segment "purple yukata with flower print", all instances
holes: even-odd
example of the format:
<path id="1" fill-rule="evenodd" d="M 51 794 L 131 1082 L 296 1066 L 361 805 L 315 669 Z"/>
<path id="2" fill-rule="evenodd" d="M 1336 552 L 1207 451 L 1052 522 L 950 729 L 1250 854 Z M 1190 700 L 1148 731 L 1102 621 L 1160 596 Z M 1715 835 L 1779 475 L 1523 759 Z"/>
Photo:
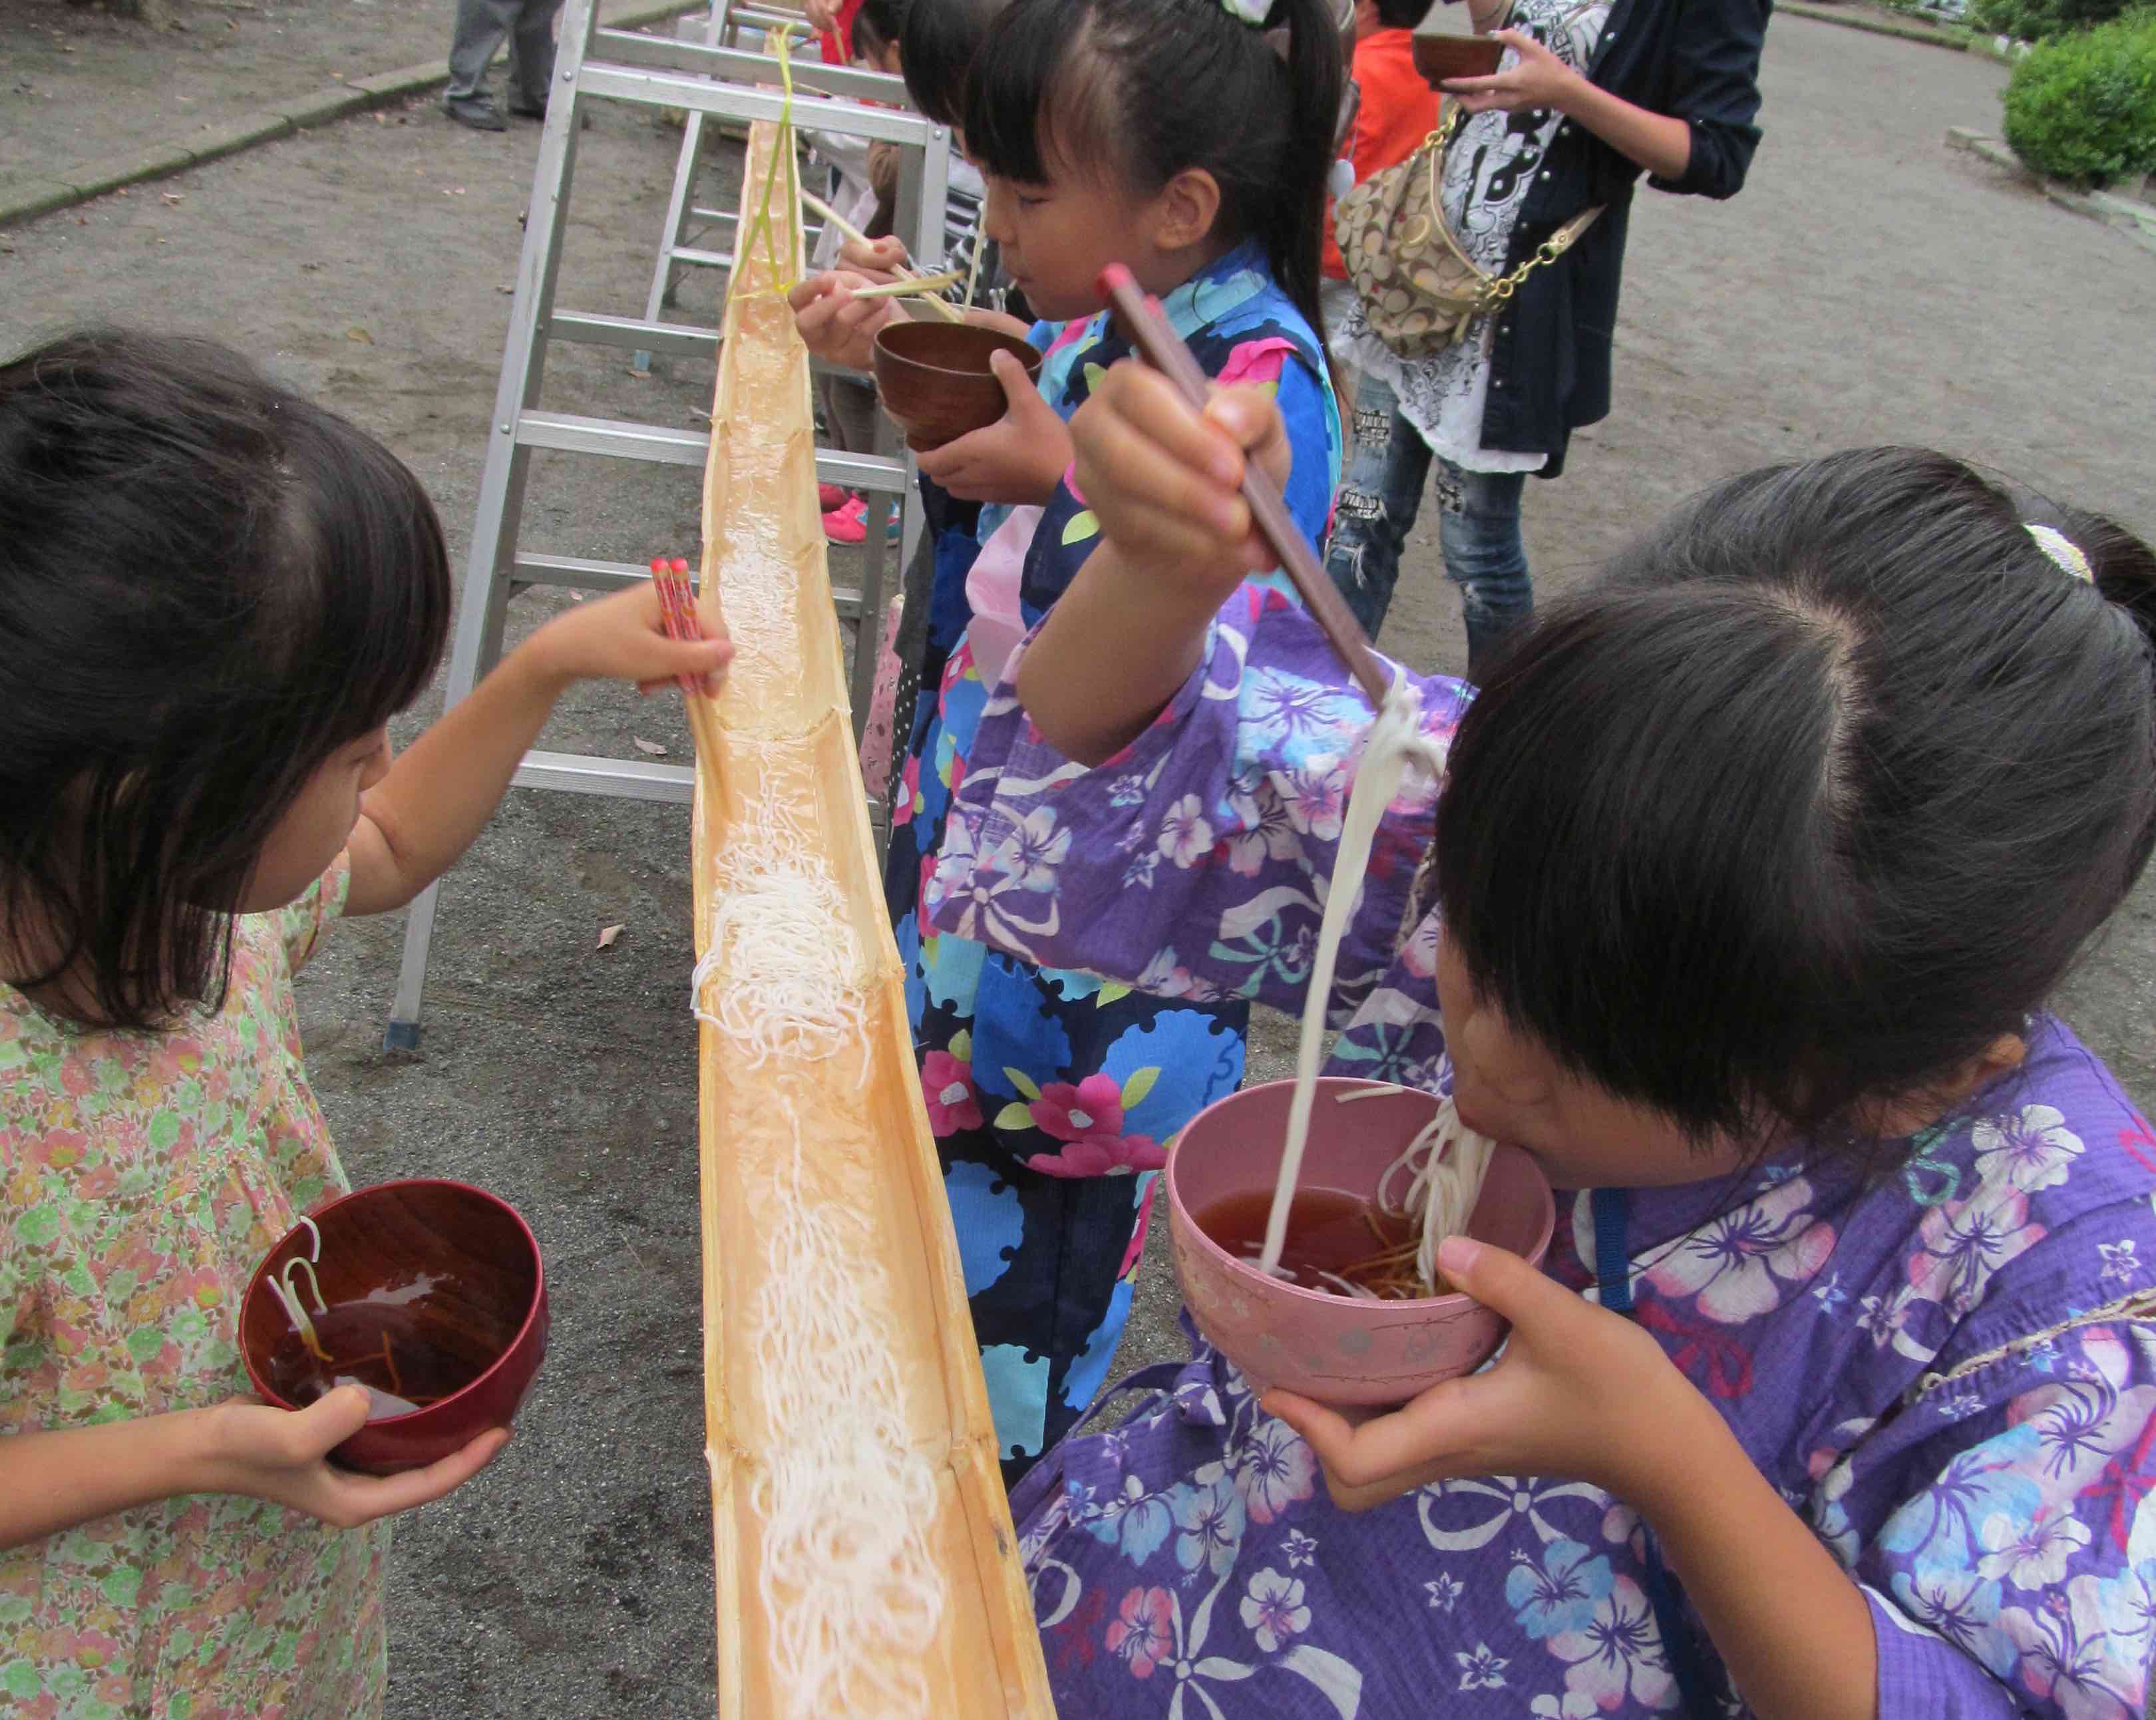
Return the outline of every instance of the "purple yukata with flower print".
<path id="1" fill-rule="evenodd" d="M 1081 1415 L 1102 1384 L 1125 1322 L 1165 1143 L 1199 1110 L 1240 1082 L 1247 1004 L 1192 989 L 1174 999 L 1085 973 L 1026 964 L 970 937 L 923 933 L 918 894 L 937 862 L 952 797 L 964 786 L 977 724 L 1008 649 L 1055 601 L 1100 542 L 1100 525 L 1067 473 L 1042 508 L 983 507 L 977 525 L 944 531 L 937 540 L 921 698 L 910 725 L 886 870 L 886 901 L 906 972 L 908 1015 L 957 1232 L 1006 1483 L 1011 1483 Z M 1301 473 L 1286 498 L 1301 530 L 1322 537 L 1342 451 L 1338 418 L 1317 338 L 1266 269 L 1260 249 L 1245 243 L 1217 259 L 1163 299 L 1163 310 L 1209 376 L 1271 388 Z M 1129 345 L 1105 315 L 1032 331 L 1044 352 L 1042 397 L 1067 419 Z M 1012 827 L 1006 860 L 1015 877 L 1047 890 L 1070 843 L 1045 818 Z M 1188 845 L 1210 847 L 1210 834 L 1191 824 L 1121 860 L 1134 880 L 1184 863 Z"/>
<path id="2" fill-rule="evenodd" d="M 2032 1021 L 2026 1064 L 1909 1145 L 1901 1172 L 1870 1185 L 1794 1152 L 1732 1181 L 1630 1191 L 1623 1268 L 1637 1318 L 1727 1421 L 1753 1461 L 1862 1587 L 1876 1628 L 1881 1717 L 2138 1720 L 2156 1617 L 2156 1138 L 2110 1073 L 2061 1022 Z M 1703 1712 L 1748 1713 L 1680 1589 L 1667 1615 L 1688 1640 L 1671 1647 L 1657 1618 L 1650 1532 L 1625 1502 L 1579 1482 L 1502 1475 L 1441 1482 L 1358 1516 L 1332 1507 L 1308 1445 L 1258 1407 L 1238 1372 L 1194 1332 L 1194 1358 L 1132 1377 L 1149 1394 L 1119 1427 L 1063 1440 L 1014 1497 L 1054 1688 L 1063 1713 L 1193 1720 L 1637 1716 L 1680 1712 L 1679 1661 L 1698 1666 Z M 1201 667 L 1154 724 L 1118 757 L 1089 770 L 1046 746 L 1004 682 L 988 696 L 927 901 L 934 925 L 1043 963 L 1078 967 L 1173 996 L 1234 995 L 1299 1009 L 1357 747 L 1372 715 L 1306 615 L 1251 583 L 1217 618 Z M 1450 1081 L 1433 978 L 1439 928 L 1428 918 L 1403 931 L 1433 812 L 1435 786 L 1413 775 L 1386 817 L 1339 962 L 1331 1072 L 1445 1091 Z M 1591 1297 L 1600 1281 L 1590 1191 L 1564 1191 L 1547 1270 Z M 1444 741 L 1472 695 L 1456 681 L 1422 681 L 1426 730 Z M 1163 862 L 1133 881 L 1127 856 L 1150 850 Z"/>

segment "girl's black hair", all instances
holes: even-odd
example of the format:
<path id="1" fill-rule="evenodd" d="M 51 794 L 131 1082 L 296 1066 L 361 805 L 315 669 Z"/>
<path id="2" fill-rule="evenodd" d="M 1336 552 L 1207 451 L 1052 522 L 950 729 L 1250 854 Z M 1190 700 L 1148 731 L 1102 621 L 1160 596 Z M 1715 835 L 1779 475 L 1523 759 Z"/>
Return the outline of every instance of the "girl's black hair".
<path id="1" fill-rule="evenodd" d="M 1047 182 L 1051 146 L 1067 170 L 1117 172 L 1147 192 L 1165 186 L 1178 172 L 1203 168 L 1219 184 L 1222 202 L 1214 231 L 1231 244 L 1252 237 L 1261 244 L 1276 280 L 1322 341 L 1318 289 L 1324 206 L 1344 76 L 1337 20 L 1327 0 L 1275 0 L 1261 28 L 1244 23 L 1215 0 L 1014 0 L 988 29 L 968 79 L 964 132 L 968 152 L 988 172 L 1025 184 Z"/>
<path id="2" fill-rule="evenodd" d="M 910 0 L 862 0 L 853 20 L 849 47 L 854 57 L 873 58 L 890 46 L 900 44 L 903 57 L 902 33 Z"/>
<path id="3" fill-rule="evenodd" d="M 1880 1101 L 1936 1095 L 2002 1035 L 2020 1033 L 2140 875 L 2156 839 L 2156 554 L 2113 522 L 2022 500 L 1943 454 L 1883 447 L 1749 473 L 1699 496 L 1619 558 L 1607 579 L 1541 617 L 1500 660 L 1455 735 L 1431 860 L 1447 934 L 1481 994 L 1573 1071 L 1672 1118 L 1693 1136 L 1764 1142 L 1784 1129 L 1872 1160 Z M 2024 521 L 2056 525 L 2088 557 L 2093 585 L 2060 570 Z"/>
<path id="4" fill-rule="evenodd" d="M 934 122 L 960 131 L 964 126 L 967 85 L 970 65 L 991 23 L 1007 0 L 908 0 L 899 39 L 903 77 L 912 104 Z"/>
<path id="5" fill-rule="evenodd" d="M 1376 0 L 1376 11 L 1381 27 L 1390 29 L 1415 29 L 1421 24 L 1431 9 L 1435 0 Z"/>
<path id="6" fill-rule="evenodd" d="M 95 1028 L 153 1029 L 191 1004 L 220 1007 L 229 974 L 232 919 L 269 834 L 318 767 L 415 700 L 429 680 L 446 639 L 452 593 L 444 539 L 433 506 L 415 477 L 373 437 L 270 382 L 236 352 L 208 341 L 97 330 L 66 336 L 0 367 L 0 707 L 8 711 L 8 744 L 0 750 L 0 946 L 15 983 L 30 988 L 69 975 L 69 1014 Z M 36 973 L 14 970 L 48 950 Z"/>

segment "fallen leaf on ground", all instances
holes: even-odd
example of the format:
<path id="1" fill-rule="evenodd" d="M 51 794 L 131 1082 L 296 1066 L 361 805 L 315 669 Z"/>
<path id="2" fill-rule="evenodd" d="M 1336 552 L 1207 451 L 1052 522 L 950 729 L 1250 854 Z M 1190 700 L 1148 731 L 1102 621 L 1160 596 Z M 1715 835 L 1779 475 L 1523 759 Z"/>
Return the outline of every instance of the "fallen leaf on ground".
<path id="1" fill-rule="evenodd" d="M 665 746 L 639 737 L 633 737 L 633 743 L 638 751 L 644 755 L 655 757 L 666 756 L 668 749 Z"/>
<path id="2" fill-rule="evenodd" d="M 624 924 L 615 924 L 602 928 L 598 934 L 597 948 L 602 951 L 610 948 L 626 928 Z"/>
<path id="3" fill-rule="evenodd" d="M 161 194 L 162 202 L 168 206 L 177 206 L 184 201 L 184 193 L 167 192 Z"/>
<path id="4" fill-rule="evenodd" d="M 371 345 L 375 344 L 373 338 L 364 328 L 357 326 L 347 331 L 346 337 L 350 341 Z"/>

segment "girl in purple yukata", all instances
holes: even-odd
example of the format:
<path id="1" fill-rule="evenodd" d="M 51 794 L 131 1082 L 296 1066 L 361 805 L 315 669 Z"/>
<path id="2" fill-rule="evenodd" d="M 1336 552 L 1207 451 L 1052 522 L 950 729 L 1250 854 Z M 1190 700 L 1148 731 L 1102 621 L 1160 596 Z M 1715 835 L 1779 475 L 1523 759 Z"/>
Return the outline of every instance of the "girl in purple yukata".
<path id="1" fill-rule="evenodd" d="M 1163 1145 L 1192 1116 L 1240 1081 L 1248 1005 L 1238 999 L 1161 996 L 998 953 L 970 937 L 928 934 L 918 910 L 985 701 L 1012 646 L 1060 595 L 1101 540 L 1081 487 L 1070 482 L 1068 418 L 1129 346 L 1101 310 L 1096 277 L 1108 261 L 1127 261 L 1212 376 L 1270 388 L 1296 458 L 1286 501 L 1303 531 L 1322 535 L 1339 467 L 1342 437 L 1317 324 L 1320 219 L 1344 70 L 1328 0 L 1016 0 L 989 25 L 968 70 L 963 142 L 986 176 L 985 231 L 1042 323 L 1017 328 L 1045 352 L 1037 389 L 1015 360 L 998 359 L 1009 407 L 1003 418 L 921 456 L 931 517 L 940 523 L 916 706 L 892 810 L 886 898 L 906 968 L 909 1018 L 957 1235 L 1006 1482 L 1011 1484 L 1084 1414 L 1102 1384 L 1126 1320 Z M 844 272 L 796 289 L 797 325 L 812 351 L 862 362 L 864 340 L 896 311 L 890 299 L 852 300 Z"/>
<path id="2" fill-rule="evenodd" d="M 1756 1714 L 1774 1720 L 2139 1717 L 2156 1611 L 2156 1135 L 2114 1078 L 2044 1002 L 2145 867 L 2156 825 L 2156 557 L 2116 526 L 2006 491 L 1943 455 L 1884 448 L 1733 478 L 1681 511 L 1510 647 L 1479 694 L 1442 677 L 1421 681 L 1425 725 L 1450 751 L 1441 789 L 1409 785 L 1389 809 L 1341 962 L 1332 1071 L 1450 1091 L 1466 1122 L 1533 1153 L 1561 1192 L 1547 1277 L 1496 1248 L 1449 1240 L 1445 1271 L 1512 1322 L 1496 1363 L 1361 1424 L 1280 1392 L 1260 1400 L 1210 1347 L 1132 1382 L 1156 1390 L 1122 1426 L 1065 1440 L 1014 1499 L 1061 1711 L 1194 1720 Z M 1265 563 L 1234 488 L 1247 448 L 1279 470 L 1285 446 L 1261 398 L 1223 390 L 1201 419 L 1152 373 L 1120 367 L 1074 421 L 1077 475 L 1106 538 L 990 697 L 929 901 L 937 925 L 1178 994 L 1209 988 L 1297 1008 L 1357 744 L 1371 714 L 1308 619 L 1245 577 Z M 1127 855 L 1157 845 L 1168 861 L 1134 885 Z"/>

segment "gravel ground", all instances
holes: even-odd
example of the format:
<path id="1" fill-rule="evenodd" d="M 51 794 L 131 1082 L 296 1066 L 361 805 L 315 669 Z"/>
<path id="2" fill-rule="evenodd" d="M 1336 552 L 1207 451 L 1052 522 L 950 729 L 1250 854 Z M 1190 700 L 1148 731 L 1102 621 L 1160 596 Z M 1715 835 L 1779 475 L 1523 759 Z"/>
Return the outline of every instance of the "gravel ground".
<path id="1" fill-rule="evenodd" d="M 439 1173 L 491 1186 L 529 1214 L 547 1250 L 557 1291 L 554 1350 L 506 1455 L 477 1484 L 399 1528 L 391 1713 L 543 1720 L 711 1712 L 711 1548 L 698 1381 L 694 1045 L 682 1009 L 690 952 L 686 816 L 678 809 L 521 792 L 511 796 L 445 891 L 419 1052 L 380 1050 L 402 929 L 395 916 L 341 927 L 300 987 L 311 1067 L 355 1181 Z M 1946 447 L 2156 529 L 2147 474 L 2156 419 L 2144 373 L 2153 275 L 2145 254 L 1939 143 L 1945 126 L 1990 121 L 2002 74 L 1988 62 L 1789 18 L 1770 33 L 1764 70 L 1769 135 L 1744 197 L 1726 207 L 1642 195 L 1619 344 L 1619 416 L 1579 439 L 1565 480 L 1530 490 L 1527 539 L 1545 592 L 1568 588 L 1634 528 L 1704 482 L 1746 465 L 1856 442 L 1901 439 Z M 0 235 L 0 347 L 98 317 L 218 333 L 386 437 L 433 489 L 462 566 L 538 134 L 479 137 L 418 105 L 300 136 Z M 0 166 L 100 152 L 58 129 L 81 119 L 120 129 L 160 76 L 241 109 L 326 80 L 267 56 L 252 69 L 35 0 L 0 10 L 0 51 L 13 75 L 23 28 L 113 35 L 57 99 L 0 101 Z M 676 144 L 636 115 L 601 108 L 585 137 L 570 218 L 564 305 L 628 313 L 639 309 Z M 696 542 L 696 475 L 540 456 L 526 544 L 634 561 Z M 2066 1011 L 2146 1104 L 2156 1103 L 2156 891 L 2146 886 L 2068 993 Z M 564 349 L 549 367 L 548 407 L 694 425 L 710 401 L 711 367 L 679 362 L 633 379 L 618 354 Z M 370 72 L 443 51 L 447 8 L 301 0 L 234 14 L 239 36 L 275 16 L 341 55 L 331 21 L 398 20 L 368 47 Z M 1428 522 L 1417 534 L 1385 645 L 1419 668 L 1458 669 L 1465 646 Z M 565 701 L 547 744 L 627 755 L 637 737 L 687 752 L 670 708 L 601 690 Z M 1156 1247 L 1122 1353 L 1127 1364 L 1175 1353 L 1173 1286 Z M 1285 1074 L 1291 1036 L 1270 1018 L 1256 1029 L 1253 1074 Z M 566 598 L 522 599 L 517 631 Z M 709 285 L 693 283 L 684 316 L 710 314 Z M 191 23 L 223 15 L 205 0 L 184 0 Z M 598 928 L 628 927 L 603 954 Z"/>

